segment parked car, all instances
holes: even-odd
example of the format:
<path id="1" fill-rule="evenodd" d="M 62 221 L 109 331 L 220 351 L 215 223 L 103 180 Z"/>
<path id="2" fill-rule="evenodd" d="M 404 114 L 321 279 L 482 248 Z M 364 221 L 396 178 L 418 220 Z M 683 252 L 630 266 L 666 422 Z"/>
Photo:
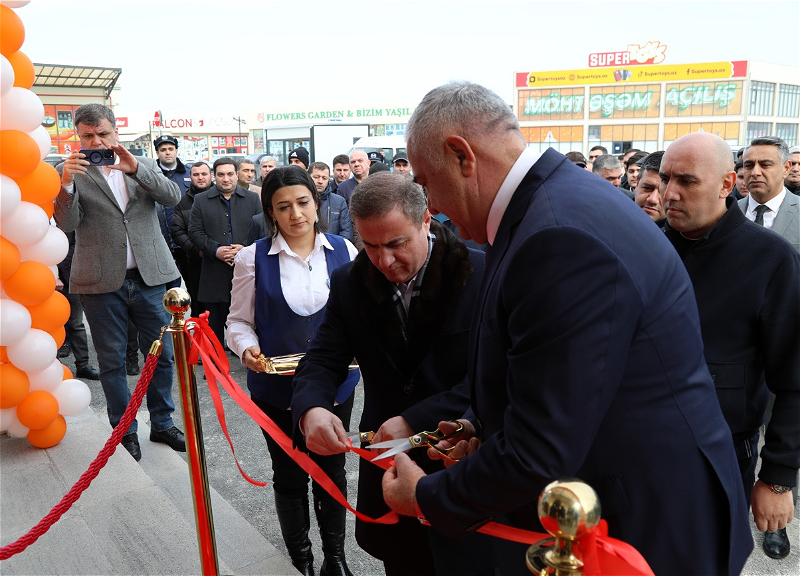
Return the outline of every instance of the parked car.
<path id="1" fill-rule="evenodd" d="M 59 164 L 65 161 L 68 155 L 62 154 L 50 154 L 45 157 L 44 161 L 51 165 L 55 167 Z"/>

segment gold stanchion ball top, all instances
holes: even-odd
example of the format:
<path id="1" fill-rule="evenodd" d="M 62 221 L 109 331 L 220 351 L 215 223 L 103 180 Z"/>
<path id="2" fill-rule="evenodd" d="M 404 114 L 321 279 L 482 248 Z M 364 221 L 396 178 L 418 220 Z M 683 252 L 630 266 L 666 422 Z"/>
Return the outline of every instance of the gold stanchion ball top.
<path id="1" fill-rule="evenodd" d="M 172 288 L 167 291 L 164 296 L 162 302 L 165 309 L 170 315 L 174 316 L 178 315 L 182 317 L 191 306 L 191 299 L 189 294 L 185 289 L 179 288 Z"/>
<path id="2" fill-rule="evenodd" d="M 538 514 L 543 527 L 551 534 L 556 537 L 568 540 L 575 540 L 593 529 L 599 524 L 601 517 L 601 507 L 597 494 L 589 485 L 579 481 L 554 481 L 546 487 L 540 496 L 538 506 Z"/>

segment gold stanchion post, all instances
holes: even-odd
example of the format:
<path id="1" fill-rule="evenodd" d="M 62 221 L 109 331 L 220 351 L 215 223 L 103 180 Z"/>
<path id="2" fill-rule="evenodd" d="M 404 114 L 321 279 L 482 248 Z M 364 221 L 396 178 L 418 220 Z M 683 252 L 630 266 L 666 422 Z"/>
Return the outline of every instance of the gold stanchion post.
<path id="1" fill-rule="evenodd" d="M 163 305 L 173 319 L 165 331 L 172 335 L 176 371 L 180 387 L 180 396 L 185 432 L 187 456 L 195 515 L 202 571 L 204 575 L 219 575 L 219 570 L 206 461 L 205 456 L 197 390 L 194 372 L 188 363 L 189 340 L 184 331 L 184 315 L 192 303 L 188 292 L 179 288 L 174 288 L 167 291 L 163 299 Z"/>

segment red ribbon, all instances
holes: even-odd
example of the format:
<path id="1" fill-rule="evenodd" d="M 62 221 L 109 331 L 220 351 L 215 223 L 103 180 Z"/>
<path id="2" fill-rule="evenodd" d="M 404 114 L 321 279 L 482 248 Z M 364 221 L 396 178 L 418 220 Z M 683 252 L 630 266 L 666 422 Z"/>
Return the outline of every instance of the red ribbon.
<path id="1" fill-rule="evenodd" d="M 197 364 L 198 353 L 202 358 L 207 383 L 221 426 L 242 476 L 254 485 L 265 486 L 266 482 L 255 481 L 246 474 L 239 463 L 227 428 L 221 396 L 218 387 L 218 381 L 239 406 L 258 424 L 263 428 L 288 455 L 338 502 L 365 523 L 394 524 L 400 519 L 394 510 L 375 520 L 355 510 L 338 488 L 315 462 L 306 454 L 294 448 L 292 440 L 267 416 L 252 401 L 230 375 L 230 365 L 221 345 L 208 324 L 208 312 L 204 312 L 200 318 L 187 319 L 184 331 L 193 344 L 189 353 L 189 364 Z M 575 548 L 584 563 L 584 575 L 611 575 L 654 576 L 652 570 L 638 551 L 632 546 L 620 540 L 608 536 L 606 520 L 601 520 L 597 530 L 576 541 Z M 529 531 L 490 521 L 476 531 L 491 536 L 530 545 L 553 537 L 549 534 Z M 386 470 L 394 464 L 393 460 L 387 459 L 375 461 L 377 454 L 351 445 L 350 451 Z M 192 326 L 197 334 L 191 333 Z"/>

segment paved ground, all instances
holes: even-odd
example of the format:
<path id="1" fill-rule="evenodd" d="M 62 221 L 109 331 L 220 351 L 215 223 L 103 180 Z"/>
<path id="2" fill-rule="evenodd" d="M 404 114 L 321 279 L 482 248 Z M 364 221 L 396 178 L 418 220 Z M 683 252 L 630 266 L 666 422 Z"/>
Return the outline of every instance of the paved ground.
<path id="1" fill-rule="evenodd" d="M 274 510 L 274 500 L 271 487 L 261 488 L 252 485 L 243 479 L 236 468 L 230 450 L 219 425 L 205 382 L 198 372 L 198 387 L 209 476 L 212 487 L 281 552 L 285 552 Z M 271 467 L 265 443 L 259 427 L 222 391 L 226 412 L 226 419 L 238 458 L 247 473 L 255 479 L 271 481 Z M 743 571 L 747 575 L 800 575 L 800 521 L 796 520 L 790 526 L 789 532 L 792 543 L 792 553 L 788 558 L 778 561 L 767 558 L 761 550 L 761 536 L 754 528 L 755 549 Z M 354 517 L 348 514 L 347 560 L 355 576 L 368 576 L 382 574 L 382 564 L 361 550 L 354 540 Z M 348 483 L 350 488 L 349 502 L 356 503 L 357 456 L 347 456 Z M 88 382 L 92 392 L 92 407 L 101 415 L 105 413 L 105 402 L 99 382 Z M 235 380 L 244 386 L 246 372 L 236 358 L 231 358 L 232 374 Z M 351 429 L 355 431 L 363 406 L 363 397 L 358 386 Z M 318 534 L 312 529 L 314 549 L 321 563 L 321 550 Z M 155 446 L 144 437 L 140 437 L 143 453 Z M 180 427 L 180 408 L 176 412 L 176 420 Z M 72 358 L 67 358 L 65 363 L 73 369 Z M 129 377 L 132 387 L 139 377 Z M 179 407 L 176 384 L 175 401 Z M 800 519 L 800 508 L 795 516 Z"/>

